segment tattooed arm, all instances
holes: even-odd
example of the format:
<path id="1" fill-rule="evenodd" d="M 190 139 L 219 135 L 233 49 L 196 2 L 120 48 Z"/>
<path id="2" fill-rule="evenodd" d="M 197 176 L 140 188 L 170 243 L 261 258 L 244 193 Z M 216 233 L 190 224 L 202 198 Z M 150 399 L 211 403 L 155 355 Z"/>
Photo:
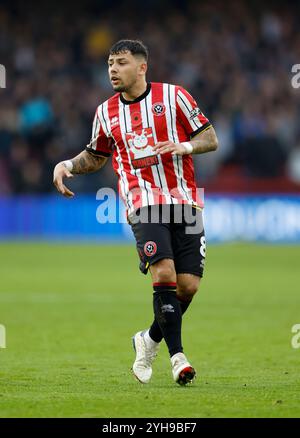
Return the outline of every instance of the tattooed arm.
<path id="1" fill-rule="evenodd" d="M 197 135 L 189 142 L 192 145 L 193 149 L 192 153 L 195 154 L 200 154 L 212 151 L 215 151 L 218 147 L 218 141 L 216 133 L 213 127 L 211 125 L 210 127 Z"/>
<path id="2" fill-rule="evenodd" d="M 58 191 L 63 195 L 67 197 L 73 197 L 74 193 L 71 191 L 64 185 L 63 180 L 65 177 L 72 178 L 74 174 L 85 174 L 94 172 L 98 170 L 106 164 L 108 158 L 101 156 L 97 156 L 85 150 L 79 154 L 68 162 L 69 166 L 66 162 L 61 162 L 56 165 L 54 169 L 53 182 Z"/>
<path id="3" fill-rule="evenodd" d="M 209 127 L 197 135 L 191 140 L 188 142 L 191 146 L 191 151 L 189 152 L 184 145 L 184 143 L 174 143 L 170 141 L 158 142 L 153 148 L 156 153 L 163 154 L 169 152 L 173 154 L 180 155 L 184 155 L 188 153 L 196 154 L 200 154 L 212 151 L 215 151 L 218 147 L 218 141 L 215 130 L 211 125 Z"/>
<path id="4" fill-rule="evenodd" d="M 107 158 L 102 156 L 95 155 L 85 150 L 75 157 L 76 158 L 71 159 L 71 161 L 73 165 L 72 173 L 75 174 L 85 174 L 94 172 L 98 170 L 106 164 Z"/>

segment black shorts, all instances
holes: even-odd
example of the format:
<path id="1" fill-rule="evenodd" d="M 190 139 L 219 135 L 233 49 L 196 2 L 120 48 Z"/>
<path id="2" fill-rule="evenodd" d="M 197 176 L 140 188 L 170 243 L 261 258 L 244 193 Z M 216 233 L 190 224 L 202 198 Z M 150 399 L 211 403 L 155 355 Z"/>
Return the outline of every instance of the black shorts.
<path id="1" fill-rule="evenodd" d="M 174 259 L 176 273 L 189 273 L 202 277 L 204 268 L 205 258 L 205 237 L 201 210 L 190 205 L 185 204 L 181 205 L 176 205 L 157 205 L 145 207 L 137 210 L 134 214 L 129 217 L 129 222 L 131 226 L 136 240 L 138 253 L 140 258 L 140 270 L 145 274 L 147 274 L 149 266 L 164 258 Z"/>

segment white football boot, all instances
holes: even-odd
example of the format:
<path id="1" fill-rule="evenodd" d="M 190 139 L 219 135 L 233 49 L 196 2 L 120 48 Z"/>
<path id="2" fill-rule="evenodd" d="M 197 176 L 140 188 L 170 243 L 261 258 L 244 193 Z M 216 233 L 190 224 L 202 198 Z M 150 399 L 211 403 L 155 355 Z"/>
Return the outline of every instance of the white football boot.
<path id="1" fill-rule="evenodd" d="M 151 378 L 152 374 L 152 364 L 157 354 L 160 344 L 152 341 L 149 335 L 145 337 L 146 330 L 137 333 L 133 336 L 132 340 L 134 349 L 136 353 L 136 358 L 132 368 L 133 373 L 139 382 L 144 383 L 144 384 L 149 382 Z"/>
<path id="2" fill-rule="evenodd" d="M 194 379 L 196 375 L 196 373 L 195 369 L 191 366 L 186 357 L 183 353 L 179 352 L 171 357 L 172 372 L 174 380 L 174 381 L 180 385 L 185 385 L 189 383 L 193 382 Z"/>

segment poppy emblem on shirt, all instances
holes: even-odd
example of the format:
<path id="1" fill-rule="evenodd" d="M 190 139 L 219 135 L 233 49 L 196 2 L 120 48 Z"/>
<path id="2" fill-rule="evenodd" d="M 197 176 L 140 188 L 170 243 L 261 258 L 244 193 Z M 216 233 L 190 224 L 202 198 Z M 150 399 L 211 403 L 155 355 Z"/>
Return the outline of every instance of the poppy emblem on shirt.
<path id="1" fill-rule="evenodd" d="M 146 255 L 146 256 L 150 257 L 155 255 L 157 251 L 157 246 L 155 242 L 153 241 L 149 241 L 145 243 L 144 248 L 144 252 Z"/>
<path id="2" fill-rule="evenodd" d="M 131 121 L 132 127 L 136 128 L 137 127 L 141 125 L 142 125 L 142 117 L 140 112 L 134 112 L 131 116 Z"/>
<path id="3" fill-rule="evenodd" d="M 160 102 L 153 104 L 152 109 L 153 114 L 157 116 L 161 116 L 165 114 L 166 108 L 164 104 Z"/>

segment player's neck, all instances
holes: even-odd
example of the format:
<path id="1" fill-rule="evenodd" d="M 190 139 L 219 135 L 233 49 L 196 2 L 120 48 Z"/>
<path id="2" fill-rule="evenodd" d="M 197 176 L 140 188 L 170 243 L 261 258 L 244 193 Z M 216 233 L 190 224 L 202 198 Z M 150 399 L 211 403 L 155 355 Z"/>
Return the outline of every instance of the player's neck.
<path id="1" fill-rule="evenodd" d="M 122 97 L 127 101 L 133 101 L 146 92 L 148 85 L 145 79 L 139 83 L 136 83 L 131 89 L 126 91 L 127 92 L 122 92 Z"/>

